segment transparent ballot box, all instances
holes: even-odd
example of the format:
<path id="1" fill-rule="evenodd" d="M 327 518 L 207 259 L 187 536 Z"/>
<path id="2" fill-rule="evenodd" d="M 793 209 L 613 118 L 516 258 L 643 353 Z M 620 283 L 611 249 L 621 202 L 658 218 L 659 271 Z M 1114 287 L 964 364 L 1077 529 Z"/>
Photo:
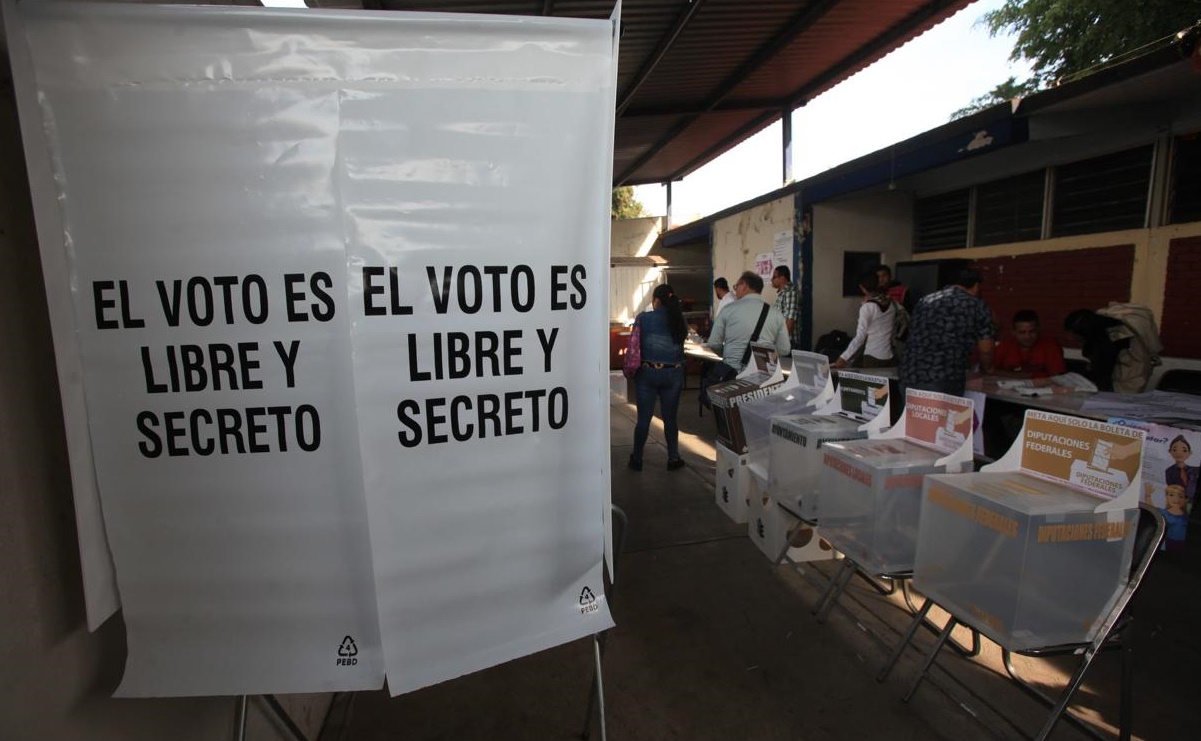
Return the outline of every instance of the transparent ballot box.
<path id="1" fill-rule="evenodd" d="M 938 474 L 925 477 L 913 583 L 921 592 L 976 629 L 1011 650 L 1091 640 L 1101 619 L 1112 607 L 1128 577 L 1138 513 L 1136 507 L 1096 511 L 1102 500 L 1082 491 L 1018 471 L 950 475 Z"/>
<path id="2" fill-rule="evenodd" d="M 741 423 L 745 438 L 748 465 L 761 479 L 768 480 L 771 442 L 771 418 L 778 416 L 800 415 L 812 411 L 811 402 L 814 397 L 814 392 L 803 389 L 790 389 L 741 405 Z"/>
<path id="3" fill-rule="evenodd" d="M 770 459 L 768 480 L 770 493 L 780 500 L 794 504 L 800 515 L 807 520 L 814 521 L 818 519 L 818 497 L 817 490 L 822 471 L 822 446 L 832 442 L 865 439 L 868 433 L 859 429 L 863 425 L 861 421 L 837 415 L 808 414 L 771 417 Z"/>
<path id="4" fill-rule="evenodd" d="M 922 481 L 927 474 L 946 473 L 946 466 L 937 464 L 944 454 L 903 439 L 873 439 L 844 442 L 828 442 L 823 447 L 823 467 L 820 481 L 821 501 L 820 516 L 822 533 L 837 549 L 872 573 L 892 573 L 913 570 L 922 500 Z"/>
<path id="5" fill-rule="evenodd" d="M 828 402 L 834 395 L 834 385 L 830 375 L 828 358 L 824 355 L 802 351 L 792 351 L 792 372 L 784 383 L 768 396 L 746 402 L 741 405 L 741 418 L 748 457 L 747 462 L 752 474 L 767 487 L 770 450 L 770 418 L 776 416 L 811 413 Z"/>

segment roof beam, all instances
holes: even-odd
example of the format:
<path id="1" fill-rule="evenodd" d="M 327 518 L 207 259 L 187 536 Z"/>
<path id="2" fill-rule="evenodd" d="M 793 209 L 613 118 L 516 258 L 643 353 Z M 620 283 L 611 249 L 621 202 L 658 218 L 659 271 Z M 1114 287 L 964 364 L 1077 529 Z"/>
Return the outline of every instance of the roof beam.
<path id="1" fill-rule="evenodd" d="M 649 77 L 660 62 L 671 48 L 697 12 L 706 0 L 690 0 L 677 15 L 672 27 L 659 41 L 656 47 L 639 70 L 632 81 L 621 95 L 618 101 L 615 114 L 620 117 L 630 103 L 635 93 Z"/>
<path id="2" fill-rule="evenodd" d="M 815 0 L 797 12 L 786 26 L 761 46 L 732 73 L 716 87 L 702 107 L 702 112 L 708 112 L 717 106 L 745 79 L 789 44 L 799 35 L 811 26 L 837 4 L 838 0 Z M 619 186 L 698 119 L 701 114 L 689 114 L 684 116 L 660 139 L 645 152 L 614 181 Z M 778 115 L 778 111 L 771 114 Z"/>
<path id="3" fill-rule="evenodd" d="M 773 110 L 768 110 L 752 119 L 731 134 L 707 149 L 671 174 L 669 178 L 673 180 L 680 180 L 712 159 L 722 154 L 728 148 L 729 143 L 751 135 L 772 122 L 781 115 L 781 110 L 777 108 Z"/>
<path id="4" fill-rule="evenodd" d="M 664 105 L 641 106 L 630 109 L 622 118 L 626 120 L 654 117 L 688 115 L 700 115 L 704 113 L 719 112 L 755 112 L 767 109 L 779 109 L 789 106 L 795 107 L 799 105 L 791 97 L 784 99 L 740 99 L 723 103 L 708 109 L 703 109 L 699 107 L 691 108 L 683 108 Z"/>

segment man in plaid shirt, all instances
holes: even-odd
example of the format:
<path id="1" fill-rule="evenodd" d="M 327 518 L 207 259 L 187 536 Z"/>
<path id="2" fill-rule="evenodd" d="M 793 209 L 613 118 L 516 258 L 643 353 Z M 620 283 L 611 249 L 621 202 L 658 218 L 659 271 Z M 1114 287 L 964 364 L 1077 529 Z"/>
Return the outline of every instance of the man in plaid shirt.
<path id="1" fill-rule="evenodd" d="M 782 265 L 775 268 L 770 283 L 777 292 L 777 296 L 774 306 L 785 318 L 787 331 L 793 348 L 799 349 L 800 345 L 799 340 L 800 329 L 799 312 L 799 291 L 791 281 L 790 270 L 787 266 Z"/>

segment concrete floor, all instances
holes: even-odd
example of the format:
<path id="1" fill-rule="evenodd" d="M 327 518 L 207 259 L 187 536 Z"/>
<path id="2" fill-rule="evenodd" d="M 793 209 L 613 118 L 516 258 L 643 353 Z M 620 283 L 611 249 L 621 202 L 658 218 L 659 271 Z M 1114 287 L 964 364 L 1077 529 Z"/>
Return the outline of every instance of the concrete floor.
<path id="1" fill-rule="evenodd" d="M 686 391 L 680 414 L 686 469 L 669 473 L 657 419 L 641 474 L 625 468 L 632 441 L 634 408 L 616 399 L 610 416 L 613 499 L 629 516 L 630 530 L 612 606 L 617 627 L 609 636 L 604 668 L 609 738 L 620 741 L 727 741 L 823 741 L 871 739 L 1019 739 L 1037 732 L 1047 714 L 1007 678 L 991 643 L 977 659 L 964 659 L 945 649 L 910 704 L 900 701 L 922 657 L 916 649 L 909 651 L 884 684 L 874 678 L 910 618 L 899 596 L 883 597 L 857 578 L 824 625 L 810 614 L 836 562 L 810 565 L 803 573 L 787 565 L 773 566 L 713 501 L 714 457 L 712 417 L 697 418 L 694 391 Z M 322 741 L 549 740 L 578 738 L 583 723 L 592 665 L 591 641 L 582 640 L 390 700 L 384 691 L 341 696 L 322 735 Z M 1194 693 L 1190 666 L 1201 666 L 1199 570 L 1196 563 L 1162 559 L 1155 564 L 1139 603 L 1139 663 L 1136 670 L 1135 737 L 1149 741 L 1199 738 L 1201 732 L 1189 709 Z M 1116 725 L 1117 654 L 1099 657 L 1077 698 L 1105 728 Z M 1053 681 L 1061 672 L 1046 663 L 1022 660 L 1036 677 Z M 1087 737 L 1062 721 L 1051 738 L 1072 741 Z M 932 644 L 934 634 L 922 631 L 914 642 L 923 650 Z"/>

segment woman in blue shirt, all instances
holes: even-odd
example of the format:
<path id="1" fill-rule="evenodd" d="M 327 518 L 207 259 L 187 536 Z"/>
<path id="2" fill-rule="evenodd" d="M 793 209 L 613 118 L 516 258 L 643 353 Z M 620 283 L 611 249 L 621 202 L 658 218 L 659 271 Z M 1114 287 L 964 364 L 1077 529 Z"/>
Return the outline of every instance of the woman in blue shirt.
<path id="1" fill-rule="evenodd" d="M 642 364 L 636 375 L 637 422 L 635 427 L 634 448 L 629 459 L 629 469 L 642 471 L 642 456 L 656 402 L 659 402 L 668 453 L 667 470 L 678 470 L 685 465 L 679 454 L 677 413 L 685 376 L 683 343 L 688 330 L 678 298 L 669 284 L 661 284 L 655 288 L 652 297 L 652 309 L 639 315 L 635 321 L 640 331 Z"/>

